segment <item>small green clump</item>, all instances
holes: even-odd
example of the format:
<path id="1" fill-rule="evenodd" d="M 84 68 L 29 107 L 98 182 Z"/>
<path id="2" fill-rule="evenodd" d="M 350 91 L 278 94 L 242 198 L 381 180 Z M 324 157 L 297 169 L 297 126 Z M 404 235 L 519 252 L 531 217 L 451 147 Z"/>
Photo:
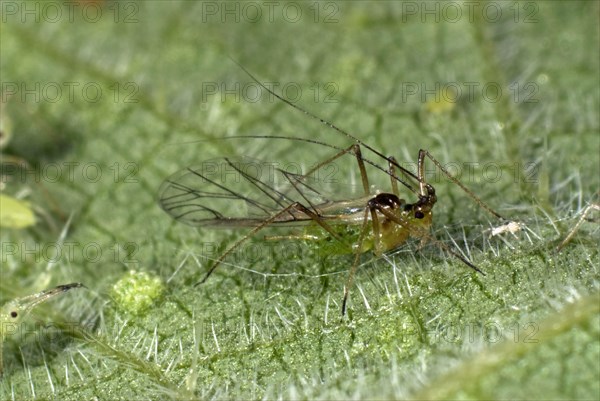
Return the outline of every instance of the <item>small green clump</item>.
<path id="1" fill-rule="evenodd" d="M 140 272 L 132 270 L 113 285 L 112 292 L 113 299 L 120 309 L 134 315 L 138 315 L 146 311 L 156 300 L 160 298 L 164 291 L 164 286 L 162 280 L 158 277 L 149 274 L 145 272 Z"/>

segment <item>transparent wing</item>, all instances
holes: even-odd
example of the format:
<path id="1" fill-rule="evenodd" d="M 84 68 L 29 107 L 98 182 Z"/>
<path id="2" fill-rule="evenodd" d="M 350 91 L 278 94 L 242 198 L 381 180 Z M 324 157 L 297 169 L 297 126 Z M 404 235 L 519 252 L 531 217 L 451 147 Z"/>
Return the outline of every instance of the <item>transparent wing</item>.
<path id="1" fill-rule="evenodd" d="M 336 192 L 331 188 L 338 186 L 339 182 L 323 179 L 323 175 L 332 175 L 321 167 L 317 169 L 307 168 L 303 170 L 297 166 L 283 166 L 250 158 L 219 158 L 204 162 L 197 166 L 185 168 L 164 181 L 159 191 L 159 205 L 176 220 L 194 226 L 234 227 L 245 226 L 255 226 L 284 209 L 295 202 L 301 203 L 318 214 L 324 216 L 341 216 L 353 213 L 365 205 L 364 200 L 333 199 Z M 297 225 L 311 220 L 307 215 L 291 208 L 287 213 L 281 215 L 273 223 L 281 225 Z"/>

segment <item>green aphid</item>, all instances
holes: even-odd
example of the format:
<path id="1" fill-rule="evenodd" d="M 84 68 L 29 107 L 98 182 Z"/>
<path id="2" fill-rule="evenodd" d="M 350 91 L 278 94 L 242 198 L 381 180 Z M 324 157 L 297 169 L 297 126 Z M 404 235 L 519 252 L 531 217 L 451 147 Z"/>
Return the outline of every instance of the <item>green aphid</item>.
<path id="1" fill-rule="evenodd" d="M 215 259 L 197 285 L 204 283 L 219 266 L 248 240 L 266 228 L 305 228 L 284 235 L 268 236 L 267 240 L 298 240 L 315 242 L 325 255 L 340 253 L 355 254 L 347 276 L 342 303 L 342 317 L 345 313 L 349 292 L 363 253 L 370 251 L 377 257 L 402 247 L 411 239 L 420 240 L 419 248 L 431 243 L 451 255 L 473 270 L 483 275 L 483 271 L 465 257 L 463 252 L 436 239 L 432 233 L 433 209 L 438 200 L 435 187 L 427 181 L 425 162 L 431 163 L 448 179 L 462 190 L 473 202 L 506 225 L 512 223 L 490 207 L 448 170 L 427 149 L 420 149 L 416 161 L 416 172 L 404 167 L 395 159 L 369 145 L 347 131 L 297 105 L 269 88 L 242 66 L 237 64 L 260 88 L 297 111 L 329 127 L 332 133 L 348 140 L 347 147 L 341 147 L 314 139 L 276 135 L 256 135 L 232 137 L 238 138 L 297 141 L 332 149 L 331 156 L 300 174 L 294 173 L 275 167 L 261 177 L 261 162 L 238 160 L 226 157 L 183 169 L 166 179 L 159 190 L 159 204 L 164 211 L 177 221 L 197 227 L 232 228 L 247 228 L 247 233 L 231 245 Z M 330 194 L 319 189 L 319 184 L 328 182 L 327 170 L 344 158 L 356 159 L 354 177 L 360 177 L 362 192 L 349 197 L 337 190 Z M 438 102 L 430 103 L 428 107 L 431 113 L 449 112 L 454 108 L 452 87 L 436 96 Z M 389 183 L 388 187 L 372 187 L 367 168 L 374 173 L 372 167 L 385 175 Z M 412 203 L 401 197 L 406 193 L 415 199 Z M 371 153 L 363 158 L 363 151 Z M 516 222 L 510 228 L 519 226 Z"/>
<path id="2" fill-rule="evenodd" d="M 6 303 L 0 310 L 0 377 L 3 373 L 2 354 L 2 350 L 5 339 L 10 335 L 18 331 L 18 325 L 29 313 L 35 307 L 41 303 L 45 302 L 54 297 L 75 288 L 86 287 L 80 283 L 70 283 L 72 284 L 60 285 L 54 288 L 31 295 L 15 299 Z"/>
<path id="3" fill-rule="evenodd" d="M 115 302 L 120 309 L 134 315 L 138 315 L 148 310 L 153 303 L 164 293 L 164 284 L 160 278 L 149 274 L 145 272 L 138 272 L 131 269 L 125 276 L 115 283 L 112 289 L 112 295 Z"/>

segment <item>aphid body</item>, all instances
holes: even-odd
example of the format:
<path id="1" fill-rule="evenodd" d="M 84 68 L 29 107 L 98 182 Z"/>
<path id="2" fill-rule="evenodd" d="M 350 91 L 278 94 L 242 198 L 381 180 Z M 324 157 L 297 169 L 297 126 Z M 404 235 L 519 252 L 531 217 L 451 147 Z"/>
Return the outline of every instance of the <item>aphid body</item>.
<path id="1" fill-rule="evenodd" d="M 285 227 L 303 225 L 303 230 L 293 234 L 266 238 L 271 240 L 292 239 L 333 243 L 337 240 L 338 245 L 329 247 L 333 253 L 354 253 L 355 257 L 345 285 L 342 311 L 344 315 L 348 293 L 361 254 L 369 250 L 379 256 L 404 244 L 410 238 L 421 239 L 421 245 L 429 242 L 448 252 L 481 275 L 483 272 L 452 248 L 434 238 L 430 231 L 433 217 L 432 210 L 437 200 L 434 187 L 426 182 L 424 162 L 428 159 L 451 181 L 458 186 L 478 205 L 510 227 L 516 226 L 494 211 L 448 171 L 426 150 L 421 149 L 418 154 L 416 174 L 403 167 L 392 157 L 383 154 L 342 129 L 301 108 L 267 88 L 246 70 L 240 66 L 257 84 L 288 105 L 317 120 L 353 142 L 349 148 L 341 148 L 316 140 L 293 137 L 269 136 L 248 136 L 255 139 L 281 139 L 311 143 L 335 149 L 338 153 L 317 165 L 304 174 L 298 175 L 275 169 L 287 185 L 286 189 L 261 180 L 248 174 L 241 164 L 224 157 L 221 162 L 229 173 L 236 172 L 239 176 L 235 187 L 211 175 L 212 171 L 203 168 L 189 167 L 165 180 L 159 192 L 159 205 L 174 219 L 193 226 L 230 227 L 249 227 L 250 231 L 218 257 L 199 284 L 203 283 L 226 258 L 245 241 L 266 227 Z M 357 162 L 363 193 L 358 199 L 347 199 L 335 194 L 333 198 L 329 198 L 313 187 L 311 180 L 312 174 L 344 155 L 353 155 Z M 367 164 L 387 174 L 390 181 L 390 191 L 372 191 L 366 169 Z M 408 203 L 400 197 L 399 185 L 402 185 L 418 197 L 416 203 Z M 387 164 L 385 168 L 362 156 L 362 148 L 370 151 Z"/>

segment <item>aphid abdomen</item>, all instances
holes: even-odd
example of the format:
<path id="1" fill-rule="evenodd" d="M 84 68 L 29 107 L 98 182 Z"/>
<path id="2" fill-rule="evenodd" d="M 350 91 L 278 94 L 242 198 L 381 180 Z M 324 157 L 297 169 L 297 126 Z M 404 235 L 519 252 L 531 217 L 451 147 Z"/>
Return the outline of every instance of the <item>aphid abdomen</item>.
<path id="1" fill-rule="evenodd" d="M 319 253 L 322 255 L 337 255 L 354 253 L 360 233 L 360 226 L 352 224 L 344 225 L 334 225 L 333 228 L 338 236 L 346 242 L 344 243 L 341 242 L 315 224 L 311 224 L 304 228 L 303 235 L 311 239 L 310 242 L 319 244 Z M 372 248 L 372 242 L 368 237 L 364 242 L 362 247 L 360 253 L 364 253 Z"/>

